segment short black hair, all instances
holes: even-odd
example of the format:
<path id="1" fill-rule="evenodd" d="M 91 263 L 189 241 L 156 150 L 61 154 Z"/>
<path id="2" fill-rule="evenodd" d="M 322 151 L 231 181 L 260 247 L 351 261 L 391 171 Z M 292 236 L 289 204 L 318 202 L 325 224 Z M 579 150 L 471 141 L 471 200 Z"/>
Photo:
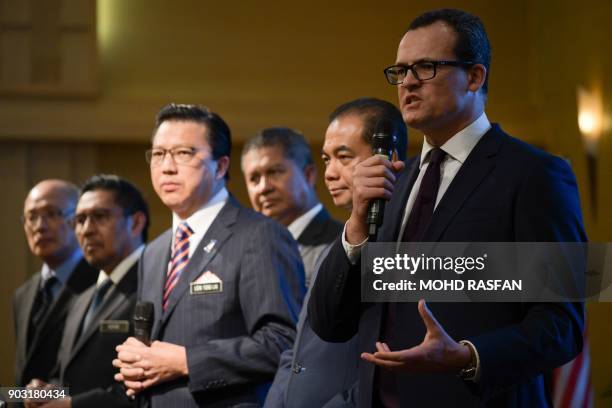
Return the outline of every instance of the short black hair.
<path id="1" fill-rule="evenodd" d="M 149 212 L 148 205 L 141 192 L 130 182 L 116 175 L 106 174 L 97 174 L 86 180 L 81 188 L 81 197 L 84 193 L 99 190 L 106 190 L 114 193 L 115 203 L 122 208 L 125 215 L 132 215 L 137 212 L 141 212 L 145 214 L 146 218 L 145 225 L 142 232 L 143 243 L 147 241 L 149 224 Z"/>
<path id="2" fill-rule="evenodd" d="M 396 138 L 396 146 L 399 160 L 405 161 L 407 154 L 407 145 L 408 141 L 407 128 L 404 122 L 400 111 L 390 102 L 375 98 L 369 97 L 363 97 L 348 102 L 341 105 L 332 112 L 329 117 L 329 124 L 337 119 L 345 116 L 354 115 L 360 117 L 363 122 L 363 129 L 362 138 L 367 144 L 371 145 L 373 135 L 380 120 L 384 120 L 391 124 L 393 134 Z"/>
<path id="3" fill-rule="evenodd" d="M 448 8 L 429 11 L 415 18 L 410 24 L 407 31 L 429 26 L 437 22 L 444 22 L 453 28 L 457 34 L 457 39 L 454 50 L 456 58 L 461 61 L 467 61 L 484 65 L 486 69 L 486 75 L 482 90 L 483 94 L 486 95 L 488 91 L 488 82 L 490 69 L 491 53 L 491 49 L 488 37 L 483 23 L 478 17 L 463 10 Z"/>
<path id="4" fill-rule="evenodd" d="M 303 170 L 309 165 L 314 163 L 312 156 L 311 149 L 309 144 L 301 132 L 287 127 L 274 127 L 261 130 L 254 136 L 247 141 L 243 147 L 241 156 L 243 159 L 245 155 L 252 150 L 268 147 L 273 147 L 277 146 L 282 148 L 284 156 L 288 159 L 293 161 L 299 168 Z"/>
<path id="5" fill-rule="evenodd" d="M 203 125 L 208 131 L 205 135 L 207 141 L 212 151 L 212 157 L 216 160 L 224 156 L 231 157 L 231 151 L 232 145 L 230 128 L 222 118 L 216 113 L 211 111 L 208 107 L 200 105 L 170 103 L 161 108 L 156 117 L 155 127 L 153 131 L 153 137 L 154 137 L 160 125 L 166 121 L 192 121 Z M 229 179 L 229 167 L 225 175 L 225 180 Z"/>

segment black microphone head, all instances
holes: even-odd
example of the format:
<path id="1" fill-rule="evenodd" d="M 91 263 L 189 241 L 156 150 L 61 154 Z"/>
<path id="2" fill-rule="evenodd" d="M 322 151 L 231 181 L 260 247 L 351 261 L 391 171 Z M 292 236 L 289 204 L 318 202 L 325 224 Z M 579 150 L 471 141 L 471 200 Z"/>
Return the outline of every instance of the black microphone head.
<path id="1" fill-rule="evenodd" d="M 372 151 L 376 153 L 385 152 L 392 152 L 395 148 L 396 138 L 393 132 L 393 123 L 388 119 L 384 118 L 379 120 L 376 125 L 372 140 Z"/>
<path id="2" fill-rule="evenodd" d="M 154 318 L 154 306 L 152 302 L 144 301 L 138 301 L 135 307 L 133 316 L 134 336 L 139 340 L 148 345 L 150 344 L 150 339 Z"/>
<path id="3" fill-rule="evenodd" d="M 154 307 L 153 303 L 148 301 L 140 301 L 135 305 L 134 314 L 134 320 L 147 321 L 153 321 Z"/>

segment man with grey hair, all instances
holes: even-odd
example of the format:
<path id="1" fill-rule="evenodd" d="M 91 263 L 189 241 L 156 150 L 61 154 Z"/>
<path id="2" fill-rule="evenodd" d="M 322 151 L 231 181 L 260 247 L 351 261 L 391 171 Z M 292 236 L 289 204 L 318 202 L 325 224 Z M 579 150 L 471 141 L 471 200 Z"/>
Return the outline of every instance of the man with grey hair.
<path id="1" fill-rule="evenodd" d="M 31 252 L 43 262 L 42 269 L 16 290 L 13 300 L 13 314 L 16 339 L 15 385 L 24 387 L 32 378 L 48 379 L 55 364 L 67 313 L 75 297 L 93 284 L 97 276 L 97 271 L 84 260 L 70 222 L 74 215 L 79 193 L 77 187 L 63 180 L 51 179 L 42 181 L 32 188 L 25 201 L 22 220 L 27 241 Z"/>
<path id="2" fill-rule="evenodd" d="M 316 172 L 309 144 L 301 133 L 290 128 L 276 127 L 261 130 L 245 144 L 242 153 L 241 163 L 251 204 L 255 210 L 276 220 L 286 226 L 299 245 L 300 253 L 304 263 L 307 286 L 310 286 L 316 260 L 325 247 L 338 236 L 341 230 L 341 224 L 332 219 L 319 200 L 315 192 Z"/>

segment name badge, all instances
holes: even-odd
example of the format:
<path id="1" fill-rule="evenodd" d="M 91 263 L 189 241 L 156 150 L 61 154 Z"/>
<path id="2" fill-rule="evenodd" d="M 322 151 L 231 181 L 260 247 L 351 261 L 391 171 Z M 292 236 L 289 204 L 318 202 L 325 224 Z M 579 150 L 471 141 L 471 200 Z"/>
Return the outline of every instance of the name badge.
<path id="1" fill-rule="evenodd" d="M 130 325 L 128 320 L 104 320 L 100 322 L 99 329 L 101 333 L 128 333 Z"/>
<path id="2" fill-rule="evenodd" d="M 194 282 L 190 283 L 190 295 L 196 295 L 214 293 L 221 293 L 223 290 L 221 281 L 217 282 L 213 282 L 201 283 Z"/>

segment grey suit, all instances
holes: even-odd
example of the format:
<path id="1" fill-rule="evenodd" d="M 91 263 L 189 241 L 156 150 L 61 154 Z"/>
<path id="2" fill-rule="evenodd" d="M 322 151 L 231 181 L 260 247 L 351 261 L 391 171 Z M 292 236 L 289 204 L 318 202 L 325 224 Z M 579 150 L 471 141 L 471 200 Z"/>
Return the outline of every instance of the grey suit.
<path id="1" fill-rule="evenodd" d="M 97 287 L 93 286 L 78 297 L 67 317 L 64 334 L 58 355 L 59 383 L 70 388 L 73 407 L 114 407 L 131 406 L 121 385 L 114 380 L 114 374 L 118 371 L 112 365 L 112 360 L 117 357 L 115 347 L 123 342 L 133 333 L 132 318 L 137 295 L 137 263 L 130 269 L 117 285 L 113 286 L 107 293 L 88 326 L 81 328 Z M 112 320 L 115 324 L 108 324 Z"/>
<path id="2" fill-rule="evenodd" d="M 13 311 L 16 339 L 15 383 L 18 386 L 25 386 L 31 379 L 36 378 L 48 381 L 57 360 L 57 355 L 67 313 L 74 301 L 75 297 L 80 294 L 93 284 L 99 273 L 82 258 L 77 265 L 42 319 L 40 326 L 31 342 L 31 346 L 27 350 L 28 325 L 34 301 L 40 285 L 41 273 L 37 273 L 25 283 L 16 290 L 13 300 Z"/>
<path id="3" fill-rule="evenodd" d="M 312 329 L 308 317 L 308 310 L 305 306 L 301 312 L 297 327 L 297 334 L 295 343 L 293 348 L 284 352 L 281 356 L 281 360 L 271 388 L 266 399 L 264 407 L 269 408 L 297 408 L 324 407 L 329 408 L 352 407 L 356 406 L 356 399 L 359 357 L 357 340 L 356 336 L 344 343 L 332 343 L 321 340 Z M 326 256 L 330 245 L 322 253 L 316 265 L 313 282 L 316 280 L 319 265 L 322 259 Z M 311 293 L 309 289 L 304 302 L 307 306 Z"/>
<path id="4" fill-rule="evenodd" d="M 189 377 L 161 384 L 145 392 L 146 402 L 155 407 L 196 407 L 257 406 L 262 399 L 263 385 L 273 378 L 281 352 L 292 346 L 295 335 L 295 324 L 304 295 L 303 268 L 296 245 L 285 228 L 273 221 L 240 206 L 231 196 L 194 252 L 170 296 L 168 308 L 162 312 L 161 297 L 170 255 L 172 232 L 168 230 L 149 245 L 141 257 L 139 297 L 154 304 L 156 317 L 151 338 L 186 346 Z M 218 292 L 199 292 L 189 284 L 208 271 L 216 275 L 222 282 L 222 290 Z"/>
<path id="5" fill-rule="evenodd" d="M 297 239 L 300 253 L 304 266 L 307 287 L 310 287 L 313 280 L 312 278 L 315 271 L 315 265 L 320 255 L 330 243 L 334 241 L 339 236 L 342 229 L 343 225 L 331 217 L 324 207 L 322 208 L 311 221 Z"/>

